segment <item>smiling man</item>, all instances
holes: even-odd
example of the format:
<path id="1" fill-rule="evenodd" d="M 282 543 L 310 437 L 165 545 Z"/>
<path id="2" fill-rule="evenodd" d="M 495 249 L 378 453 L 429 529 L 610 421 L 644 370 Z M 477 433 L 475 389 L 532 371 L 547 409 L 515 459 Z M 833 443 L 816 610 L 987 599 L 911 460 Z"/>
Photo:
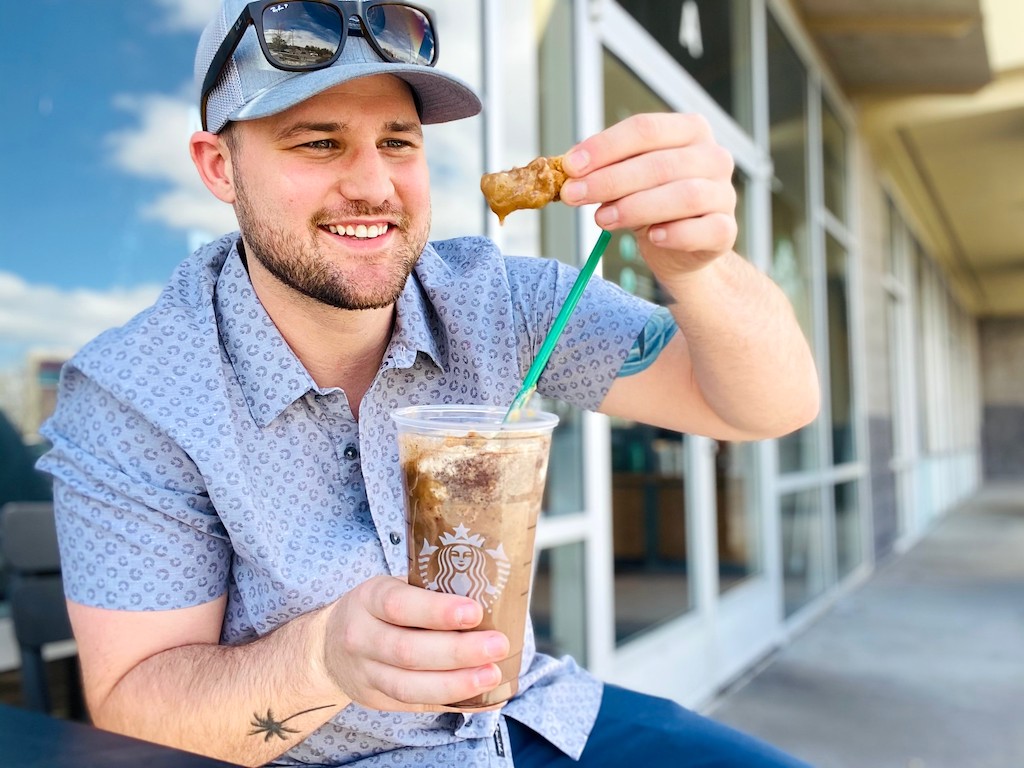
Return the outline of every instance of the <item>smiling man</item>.
<path id="1" fill-rule="evenodd" d="M 481 103 L 465 84 L 435 68 L 438 31 L 426 10 L 398 2 L 225 2 L 201 38 L 195 67 L 204 129 L 190 139 L 193 162 L 211 193 L 235 209 L 241 229 L 200 249 L 181 265 L 154 307 L 88 345 L 64 369 L 57 412 L 45 429 L 54 446 L 41 465 L 53 474 L 65 586 L 92 718 L 101 727 L 250 765 L 561 765 L 798 766 L 798 761 L 663 700 L 601 684 L 572 661 L 539 654 L 528 629 L 518 694 L 498 711 L 464 712 L 445 706 L 495 688 L 509 639 L 478 627 L 483 609 L 472 598 L 409 587 L 393 410 L 408 404 L 466 402 L 508 405 L 577 273 L 560 261 L 506 257 L 482 237 L 429 243 L 430 195 L 422 125 L 476 115 Z M 571 205 L 596 203 L 599 225 L 635 232 L 643 256 L 674 302 L 668 312 L 593 280 L 538 382 L 540 393 L 584 408 L 723 439 L 759 439 L 789 432 L 811 420 L 819 407 L 816 374 L 806 343 L 780 290 L 731 250 L 736 230 L 731 160 L 698 116 L 665 114 L 632 117 L 576 145 L 566 154 L 562 200 Z"/>

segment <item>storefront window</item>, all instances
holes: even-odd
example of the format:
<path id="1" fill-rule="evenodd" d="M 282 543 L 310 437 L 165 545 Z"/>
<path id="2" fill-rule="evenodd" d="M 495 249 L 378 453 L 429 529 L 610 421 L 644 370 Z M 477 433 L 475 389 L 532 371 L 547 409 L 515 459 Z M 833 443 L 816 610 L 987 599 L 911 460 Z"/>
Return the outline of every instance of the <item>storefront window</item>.
<path id="1" fill-rule="evenodd" d="M 782 544 L 785 616 L 790 616 L 809 603 L 816 597 L 824 593 L 826 586 L 826 577 L 824 546 L 824 514 L 821 504 L 821 493 L 817 488 L 783 496 L 780 503 L 782 534 Z"/>
<path id="2" fill-rule="evenodd" d="M 691 588 L 688 572 L 687 527 L 688 514 L 684 491 L 684 436 L 679 433 L 616 419 L 612 427 L 612 495 L 616 638 L 621 643 L 643 631 L 686 612 L 692 607 Z M 604 60 L 606 125 L 635 113 L 669 111 L 669 107 L 616 58 L 605 51 Z M 664 303 L 658 284 L 640 256 L 632 233 L 615 233 L 604 258 L 604 276 L 634 293 L 655 302 Z"/>
<path id="3" fill-rule="evenodd" d="M 586 664 L 586 610 L 584 593 L 586 582 L 584 544 L 577 542 L 543 550 L 539 555 L 531 594 L 530 613 L 539 650 L 554 656 L 571 655 L 581 664 Z"/>
<path id="4" fill-rule="evenodd" d="M 848 260 L 847 252 L 835 238 L 828 234 L 826 238 L 827 305 L 828 317 L 830 391 L 833 463 L 838 465 L 856 460 L 852 388 L 853 387 L 849 307 Z"/>
<path id="5" fill-rule="evenodd" d="M 804 65 L 771 15 L 768 23 L 770 135 L 770 148 L 774 171 L 772 186 L 772 222 L 773 244 L 771 274 L 791 301 L 802 329 L 809 339 L 814 339 L 813 293 L 808 224 L 807 165 L 808 149 L 807 74 Z M 813 469 L 819 464 L 815 428 L 811 425 L 779 440 L 779 470 L 784 473 Z"/>
<path id="6" fill-rule="evenodd" d="M 574 143 L 574 79 L 571 4 L 557 0 L 534 0 L 531 14 L 512 4 L 499 4 L 503 30 L 509 45 L 500 53 L 504 90 L 502 126 L 502 168 L 522 165 L 537 154 L 560 155 Z M 583 413 L 577 408 L 545 400 L 543 407 L 558 414 L 561 420 L 553 436 L 545 514 L 552 516 L 577 513 L 584 509 L 583 482 Z M 571 263 L 577 262 L 576 210 L 564 205 L 549 205 L 539 212 L 522 212 L 508 217 L 501 230 L 504 251 L 518 255 L 540 255 Z"/>
<path id="7" fill-rule="evenodd" d="M 929 320 L 932 301 L 930 286 L 930 265 L 927 255 L 921 245 L 915 240 L 913 258 L 914 280 L 914 337 L 915 341 L 914 358 L 916 369 L 917 395 L 916 399 L 917 413 L 917 447 L 926 454 L 931 452 L 929 421 L 929 377 L 931 372 L 927 366 L 928 358 L 926 347 L 931 335 L 931 327 Z"/>
<path id="8" fill-rule="evenodd" d="M 761 531 L 762 511 L 758 502 L 753 481 L 755 474 L 754 444 L 721 442 L 717 444 L 715 460 L 716 486 L 716 519 L 719 592 L 723 593 L 762 571 L 761 548 Z"/>
<path id="9" fill-rule="evenodd" d="M 847 219 L 847 167 L 846 132 L 835 111 L 827 99 L 822 99 L 822 129 L 824 172 L 824 186 L 825 206 L 836 218 L 845 223 Z"/>
<path id="10" fill-rule="evenodd" d="M 485 214 L 489 214 L 479 192 L 479 179 L 483 171 L 483 121 L 480 117 L 424 127 L 431 178 L 432 220 L 431 238 L 441 239 L 483 232 Z M 438 66 L 456 75 L 471 85 L 478 94 L 482 94 L 482 17 L 479 3 L 462 0 L 431 0 L 427 4 L 434 12 L 438 24 L 440 44 L 440 57 Z"/>
<path id="11" fill-rule="evenodd" d="M 748 132 L 752 131 L 752 79 L 750 19 L 751 15 L 750 0 L 620 0 L 620 5 L 634 17 L 676 61 L 686 69 L 710 96 Z"/>
<path id="12" fill-rule="evenodd" d="M 857 568 L 864 561 L 864 539 L 859 497 L 860 484 L 856 481 L 835 486 L 834 496 L 836 552 L 837 564 L 837 575 L 840 581 Z"/>

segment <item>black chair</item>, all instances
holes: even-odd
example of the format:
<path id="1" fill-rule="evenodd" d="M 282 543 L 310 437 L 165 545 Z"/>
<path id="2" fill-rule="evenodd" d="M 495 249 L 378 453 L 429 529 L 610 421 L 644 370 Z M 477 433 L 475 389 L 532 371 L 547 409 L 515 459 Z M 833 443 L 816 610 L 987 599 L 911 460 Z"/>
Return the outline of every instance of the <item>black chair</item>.
<path id="1" fill-rule="evenodd" d="M 60 561 L 52 502 L 9 502 L 0 509 L 0 535 L 4 564 L 8 578 L 7 590 L 14 630 L 21 657 L 21 676 L 23 703 L 26 708 L 50 713 L 53 709 L 46 664 L 42 653 L 44 645 L 71 640 L 73 636 L 67 612 L 60 572 Z M 67 660 L 69 697 L 68 711 L 70 718 L 81 719 L 84 708 L 76 654 Z"/>

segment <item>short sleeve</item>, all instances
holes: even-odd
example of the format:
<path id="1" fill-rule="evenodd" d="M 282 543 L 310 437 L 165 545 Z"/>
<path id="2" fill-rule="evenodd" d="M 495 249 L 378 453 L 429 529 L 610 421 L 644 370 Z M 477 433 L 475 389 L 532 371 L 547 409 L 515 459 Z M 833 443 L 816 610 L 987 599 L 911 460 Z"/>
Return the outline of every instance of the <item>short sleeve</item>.
<path id="1" fill-rule="evenodd" d="M 558 399 L 588 410 L 595 410 L 604 399 L 634 343 L 656 306 L 624 291 L 619 286 L 595 276 L 590 280 L 558 341 L 538 382 L 537 390 L 540 395 Z M 545 337 L 579 273 L 576 268 L 554 260 L 510 258 L 508 268 L 513 300 L 519 307 L 525 325 L 521 330 L 521 337 L 528 339 L 530 347 L 523 362 L 524 372 L 539 351 Z"/>
<path id="2" fill-rule="evenodd" d="M 188 607 L 208 602 L 227 591 L 232 553 L 226 532 L 206 493 L 203 479 L 189 456 L 169 436 L 131 406 L 124 403 L 69 363 L 64 367 L 56 411 L 42 431 L 53 445 L 37 465 L 54 477 L 54 501 L 66 597 L 76 602 L 95 607 L 128 610 L 158 610 Z"/>

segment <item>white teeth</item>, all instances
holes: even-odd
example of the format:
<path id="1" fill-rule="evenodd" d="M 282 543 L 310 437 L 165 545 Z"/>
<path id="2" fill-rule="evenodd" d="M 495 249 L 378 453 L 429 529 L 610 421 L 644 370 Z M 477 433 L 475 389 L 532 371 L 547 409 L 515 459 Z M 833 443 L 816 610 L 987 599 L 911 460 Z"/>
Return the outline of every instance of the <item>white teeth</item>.
<path id="1" fill-rule="evenodd" d="M 362 224 L 355 226 L 350 225 L 346 226 L 328 225 L 325 227 L 332 233 L 338 235 L 342 235 L 359 239 L 372 239 L 383 235 L 387 233 L 389 229 L 389 225 L 385 223 L 384 224 L 367 226 Z"/>

